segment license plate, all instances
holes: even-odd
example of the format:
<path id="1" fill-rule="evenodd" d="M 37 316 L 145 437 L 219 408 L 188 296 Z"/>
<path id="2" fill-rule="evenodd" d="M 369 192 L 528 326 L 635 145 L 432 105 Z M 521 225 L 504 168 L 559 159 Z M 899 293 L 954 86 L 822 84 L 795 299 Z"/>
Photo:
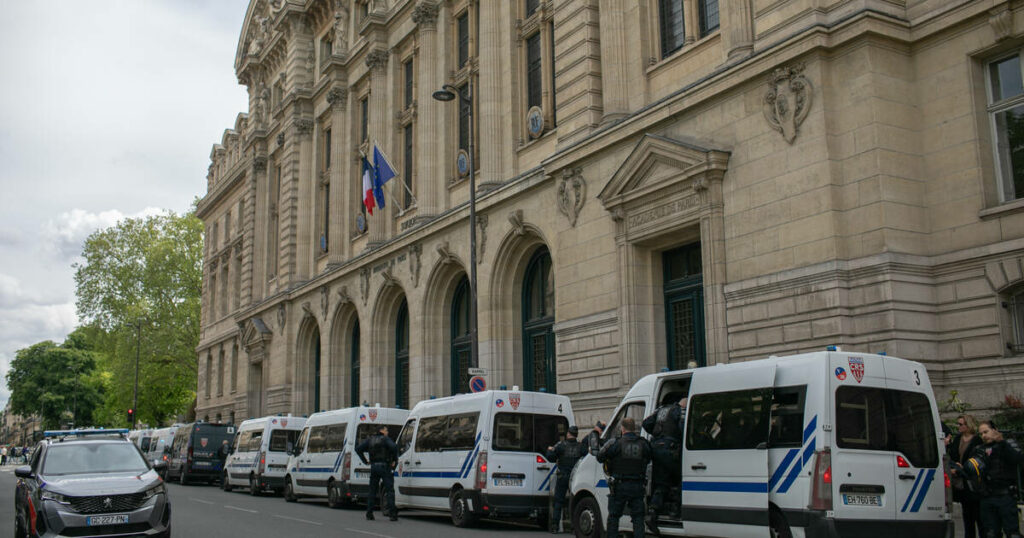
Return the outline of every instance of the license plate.
<path id="1" fill-rule="evenodd" d="M 194 460 L 193 465 L 197 467 L 205 467 L 210 465 L 210 462 L 202 461 L 195 461 Z"/>
<path id="2" fill-rule="evenodd" d="M 867 506 L 881 506 L 881 495 L 872 495 L 856 494 L 852 495 L 848 494 L 843 494 L 844 505 Z"/>
<path id="3" fill-rule="evenodd" d="M 93 516 L 87 517 L 86 522 L 87 526 L 93 526 L 117 524 L 123 524 L 128 522 L 128 514 L 116 514 L 114 515 L 109 515 Z"/>
<path id="4" fill-rule="evenodd" d="M 513 487 L 523 487 L 523 480 L 516 478 L 494 478 L 494 486 Z"/>

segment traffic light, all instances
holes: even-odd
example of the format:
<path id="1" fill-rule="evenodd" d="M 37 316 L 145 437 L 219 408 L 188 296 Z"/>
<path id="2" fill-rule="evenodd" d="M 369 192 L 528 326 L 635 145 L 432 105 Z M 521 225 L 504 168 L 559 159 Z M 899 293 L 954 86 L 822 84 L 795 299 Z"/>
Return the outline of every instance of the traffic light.
<path id="1" fill-rule="evenodd" d="M 127 417 L 129 424 L 134 425 L 134 416 L 135 418 L 134 409 L 130 407 L 127 411 Z"/>

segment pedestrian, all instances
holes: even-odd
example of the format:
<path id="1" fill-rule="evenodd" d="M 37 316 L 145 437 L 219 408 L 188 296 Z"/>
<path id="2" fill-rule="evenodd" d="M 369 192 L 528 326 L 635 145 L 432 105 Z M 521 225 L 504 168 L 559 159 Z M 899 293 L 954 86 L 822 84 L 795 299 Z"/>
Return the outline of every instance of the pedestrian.
<path id="1" fill-rule="evenodd" d="M 981 521 L 984 528 L 985 538 L 998 538 L 1003 532 L 1007 538 L 1020 538 L 1016 499 L 1017 466 L 1024 462 L 1024 453 L 1013 439 L 1005 439 L 991 421 L 980 422 L 978 430 L 984 444 L 975 451 L 973 461 L 968 460 L 967 467 L 980 470 L 980 479 L 976 483 L 979 487 L 980 500 L 979 504 Z"/>
<path id="2" fill-rule="evenodd" d="M 577 441 L 578 430 L 577 426 L 570 426 L 567 431 L 566 438 L 547 450 L 547 460 L 557 462 L 556 478 L 555 482 L 553 506 L 550 522 L 550 533 L 557 534 L 560 530 L 560 525 L 562 518 L 562 511 L 565 504 L 565 497 L 568 490 L 571 472 L 576 464 L 586 453 L 584 445 Z"/>
<path id="3" fill-rule="evenodd" d="M 678 393 L 669 393 L 662 400 L 662 405 L 643 421 L 643 429 L 652 436 L 653 467 L 652 472 L 652 494 L 647 519 L 648 525 L 654 533 L 658 532 L 657 524 L 659 516 L 667 512 L 672 519 L 679 519 L 679 511 L 682 505 L 680 496 L 682 443 L 687 397 Z"/>
<path id="4" fill-rule="evenodd" d="M 0 465 L 5 465 L 7 462 L 8 453 L 8 449 L 7 445 L 3 445 L 5 446 L 0 447 Z"/>
<path id="5" fill-rule="evenodd" d="M 384 486 L 384 499 L 382 499 L 382 515 L 389 515 L 391 521 L 397 521 L 397 511 L 395 505 L 393 469 L 395 468 L 398 456 L 397 446 L 388 436 L 388 426 L 380 425 L 376 434 L 369 437 L 359 444 L 355 450 L 357 455 L 362 462 L 371 466 L 370 480 L 366 516 L 366 520 L 374 520 L 373 514 L 376 495 L 382 481 Z M 369 453 L 369 463 L 365 454 Z"/>
<path id="6" fill-rule="evenodd" d="M 958 433 L 949 440 L 947 447 L 948 456 L 951 462 L 951 481 L 953 501 L 961 504 L 964 529 L 964 538 L 974 538 L 986 536 L 980 518 L 980 499 L 977 492 L 967 486 L 963 472 L 963 467 L 971 457 L 984 442 L 978 434 L 978 422 L 972 415 L 959 415 L 957 419 L 957 427 Z"/>
<path id="7" fill-rule="evenodd" d="M 633 527 L 633 538 L 643 538 L 645 534 L 644 529 L 645 508 L 644 503 L 646 467 L 651 460 L 652 451 L 649 443 L 638 435 L 636 421 L 631 416 L 621 420 L 621 437 L 610 441 L 601 448 L 597 457 L 598 462 L 609 464 L 610 469 L 608 504 L 607 537 L 618 537 L 619 520 L 628 505 Z"/>

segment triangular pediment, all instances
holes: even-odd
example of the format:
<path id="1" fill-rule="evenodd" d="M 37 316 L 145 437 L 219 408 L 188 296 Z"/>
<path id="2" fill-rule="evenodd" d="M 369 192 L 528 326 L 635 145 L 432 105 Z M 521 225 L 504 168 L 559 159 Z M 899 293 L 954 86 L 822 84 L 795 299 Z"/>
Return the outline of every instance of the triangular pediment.
<path id="1" fill-rule="evenodd" d="M 242 340 L 243 346 L 247 349 L 251 349 L 256 346 L 266 345 L 272 339 L 272 331 L 266 325 L 260 317 L 254 317 L 248 319 L 244 324 L 242 332 Z"/>
<path id="2" fill-rule="evenodd" d="M 602 190 L 598 197 L 606 208 L 616 206 L 626 200 L 657 191 L 666 186 L 682 182 L 711 170 L 718 169 L 724 170 L 729 155 L 727 151 L 703 147 L 695 143 L 651 134 L 645 134 Z"/>

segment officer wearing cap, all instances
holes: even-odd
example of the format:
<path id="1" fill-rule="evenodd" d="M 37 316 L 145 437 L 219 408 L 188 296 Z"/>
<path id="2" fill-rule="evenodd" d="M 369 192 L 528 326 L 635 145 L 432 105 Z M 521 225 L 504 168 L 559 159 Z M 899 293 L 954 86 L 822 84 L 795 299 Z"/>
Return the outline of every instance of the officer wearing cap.
<path id="1" fill-rule="evenodd" d="M 571 472 L 578 460 L 582 458 L 586 452 L 585 447 L 577 441 L 578 430 L 577 426 L 570 426 L 565 439 L 559 442 L 553 447 L 548 447 L 547 454 L 547 459 L 557 463 L 556 478 L 555 482 L 553 506 L 550 522 L 550 533 L 558 533 L 562 515 L 562 510 L 565 503 L 565 496 L 568 490 Z"/>
<path id="2" fill-rule="evenodd" d="M 619 522 L 625 507 L 629 507 L 633 528 L 633 538 L 644 538 L 644 482 L 647 465 L 651 460 L 652 451 L 648 442 L 637 434 L 637 423 L 631 416 L 621 420 L 622 436 L 605 444 L 600 450 L 597 456 L 598 462 L 609 464 L 611 476 L 609 483 L 607 537 L 618 537 Z"/>
<path id="3" fill-rule="evenodd" d="M 395 505 L 393 470 L 396 465 L 398 454 L 397 446 L 388 436 L 388 426 L 380 425 L 376 434 L 367 438 L 356 447 L 355 452 L 362 462 L 371 466 L 370 481 L 366 515 L 366 520 L 374 520 L 373 514 L 376 495 L 382 481 L 384 485 L 384 494 L 385 498 L 382 502 L 382 515 L 389 515 L 391 521 L 397 521 L 397 511 Z M 370 460 L 368 463 L 366 456 L 368 451 Z"/>

